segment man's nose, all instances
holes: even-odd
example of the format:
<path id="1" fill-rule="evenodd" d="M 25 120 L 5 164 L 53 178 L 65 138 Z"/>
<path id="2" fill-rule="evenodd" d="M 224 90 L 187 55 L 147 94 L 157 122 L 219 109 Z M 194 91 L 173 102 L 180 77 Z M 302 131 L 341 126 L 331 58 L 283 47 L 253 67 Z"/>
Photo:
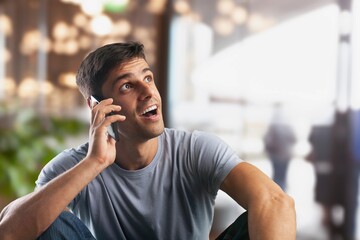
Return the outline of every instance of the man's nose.
<path id="1" fill-rule="evenodd" d="M 139 96 L 140 100 L 145 100 L 152 97 L 153 93 L 153 89 L 152 88 L 148 83 L 142 82 L 140 85 L 140 94 Z"/>

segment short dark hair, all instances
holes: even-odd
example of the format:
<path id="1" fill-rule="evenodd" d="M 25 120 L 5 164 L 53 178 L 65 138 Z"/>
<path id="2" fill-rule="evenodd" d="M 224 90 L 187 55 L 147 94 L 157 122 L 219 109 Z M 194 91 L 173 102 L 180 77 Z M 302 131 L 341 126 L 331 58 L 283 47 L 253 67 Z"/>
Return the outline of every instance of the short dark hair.
<path id="1" fill-rule="evenodd" d="M 103 46 L 88 54 L 82 62 L 78 70 L 76 77 L 76 83 L 80 91 L 86 100 L 90 95 L 95 95 L 103 98 L 102 94 L 101 89 L 104 82 L 111 70 L 125 62 L 129 61 L 134 58 L 143 58 L 145 61 L 146 59 L 144 51 L 144 46 L 139 42 L 130 41 L 132 42 L 120 43 L 114 43 Z"/>

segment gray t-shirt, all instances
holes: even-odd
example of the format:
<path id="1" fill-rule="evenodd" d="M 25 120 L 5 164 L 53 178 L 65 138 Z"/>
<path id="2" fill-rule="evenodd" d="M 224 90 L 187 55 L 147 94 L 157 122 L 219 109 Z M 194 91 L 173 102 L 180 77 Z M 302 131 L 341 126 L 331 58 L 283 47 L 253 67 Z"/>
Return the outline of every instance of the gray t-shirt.
<path id="1" fill-rule="evenodd" d="M 134 171 L 124 170 L 116 164 L 112 164 L 101 173 L 80 192 L 74 200 L 70 203 L 69 207 L 89 228 L 97 239 L 208 239 L 213 217 L 215 197 L 223 180 L 234 167 L 242 161 L 223 141 L 212 135 L 197 131 L 192 133 L 184 131 L 169 129 L 165 129 L 164 133 L 158 137 L 159 145 L 155 158 L 149 165 L 142 169 Z M 41 172 L 36 182 L 37 186 L 42 186 L 63 172 L 71 168 L 81 161 L 87 154 L 88 144 L 84 144 L 75 149 L 65 150 L 48 163 Z"/>

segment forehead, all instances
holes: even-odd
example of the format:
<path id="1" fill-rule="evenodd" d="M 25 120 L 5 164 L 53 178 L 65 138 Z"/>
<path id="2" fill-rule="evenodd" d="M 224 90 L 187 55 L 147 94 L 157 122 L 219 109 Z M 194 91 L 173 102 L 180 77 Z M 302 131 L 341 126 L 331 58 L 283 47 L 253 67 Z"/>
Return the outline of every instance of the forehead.
<path id="1" fill-rule="evenodd" d="M 125 73 L 135 73 L 145 68 L 149 68 L 149 66 L 147 62 L 142 58 L 133 58 L 116 66 L 110 71 L 110 75 L 114 74 Z"/>

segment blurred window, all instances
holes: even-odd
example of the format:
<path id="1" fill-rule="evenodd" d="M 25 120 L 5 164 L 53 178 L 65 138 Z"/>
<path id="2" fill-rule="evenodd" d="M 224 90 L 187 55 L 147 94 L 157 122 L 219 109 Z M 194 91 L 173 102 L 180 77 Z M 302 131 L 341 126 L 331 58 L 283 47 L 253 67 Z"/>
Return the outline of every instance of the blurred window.
<path id="1" fill-rule="evenodd" d="M 169 102 L 169 117 L 171 126 L 190 130 L 197 129 L 211 131 L 219 135 L 242 155 L 258 157 L 263 152 L 262 137 L 269 121 L 271 114 L 271 106 L 277 102 L 283 102 L 286 107 L 287 113 L 300 136 L 297 149 L 300 155 L 308 151 L 304 143 L 309 125 L 314 111 L 333 104 L 336 97 L 336 88 L 338 60 L 339 8 L 334 3 L 312 10 L 280 22 L 265 30 L 254 33 L 249 33 L 244 37 L 213 55 L 216 30 L 212 27 L 196 19 L 185 16 L 174 17 L 171 24 L 170 45 Z"/>

